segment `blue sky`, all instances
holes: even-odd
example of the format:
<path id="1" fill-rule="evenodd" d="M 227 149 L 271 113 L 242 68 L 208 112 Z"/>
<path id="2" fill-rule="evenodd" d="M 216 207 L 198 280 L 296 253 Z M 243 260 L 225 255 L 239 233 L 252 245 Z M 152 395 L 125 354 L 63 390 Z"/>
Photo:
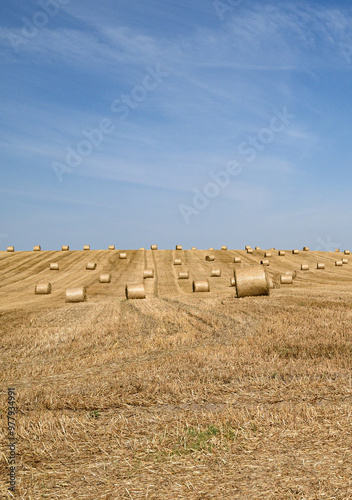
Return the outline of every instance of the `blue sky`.
<path id="1" fill-rule="evenodd" d="M 202 248 L 219 247 L 241 248 L 246 244 L 289 249 L 305 245 L 322 250 L 352 247 L 351 217 L 352 47 L 352 7 L 349 1 L 288 2 L 239 0 L 196 0 L 114 1 L 46 0 L 2 3 L 0 7 L 0 48 L 1 52 L 0 103 L 0 249 L 12 244 L 25 251 L 40 243 L 43 249 L 59 249 L 63 243 L 79 250 L 85 243 L 100 249 L 114 243 L 118 248 L 137 248 L 155 243 L 161 248 L 173 248 L 175 244 Z"/>

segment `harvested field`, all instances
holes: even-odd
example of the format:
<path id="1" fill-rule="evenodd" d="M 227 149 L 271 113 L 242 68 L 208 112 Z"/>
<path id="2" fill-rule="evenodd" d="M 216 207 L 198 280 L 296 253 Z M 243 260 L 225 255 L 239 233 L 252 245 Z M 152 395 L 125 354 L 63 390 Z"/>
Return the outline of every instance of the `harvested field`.
<path id="1" fill-rule="evenodd" d="M 87 251 L 0 252 L 1 418 L 1 443 L 7 443 L 7 387 L 15 387 L 17 408 L 17 497 L 23 499 L 207 499 L 216 498 L 251 499 L 352 499 L 351 459 L 352 266 L 335 267 L 336 252 L 300 252 L 299 257 L 288 250 L 281 257 L 273 253 L 267 272 L 271 278 L 291 271 L 295 276 L 293 283 L 269 290 L 271 295 L 236 299 L 236 287 L 231 285 L 235 268 L 259 266 L 265 251 L 212 250 L 221 276 L 210 277 L 214 263 L 204 260 L 209 250 L 121 250 L 127 257 L 121 260 L 117 251 L 89 250 L 89 257 L 97 268 L 86 272 Z M 125 284 L 143 282 L 147 299 L 126 301 Z M 71 288 L 86 287 L 88 300 L 78 303 L 65 303 L 65 290 Z M 3 446 L 0 464 L 0 494 L 7 499 L 7 450 Z M 209 279 L 210 289 L 208 293 L 193 293 L 192 281 Z M 34 295 L 35 284 L 51 282 L 51 294 Z M 110 273 L 112 282 L 98 283 L 101 273 Z M 154 269 L 154 278 L 143 280 L 144 270 Z M 53 261 L 60 266 L 54 274 L 49 268 Z M 189 271 L 189 279 L 179 279 L 179 273 Z M 302 263 L 309 266 L 309 271 L 301 271 Z M 177 257 L 183 264 L 173 266 Z M 241 263 L 234 263 L 235 256 L 241 258 Z M 317 271 L 317 263 L 326 265 Z"/>

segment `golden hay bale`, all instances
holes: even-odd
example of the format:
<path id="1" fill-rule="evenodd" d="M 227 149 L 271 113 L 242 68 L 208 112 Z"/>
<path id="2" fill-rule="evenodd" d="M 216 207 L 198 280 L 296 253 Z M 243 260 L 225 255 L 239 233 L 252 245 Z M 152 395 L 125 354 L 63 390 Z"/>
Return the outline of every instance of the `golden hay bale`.
<path id="1" fill-rule="evenodd" d="M 342 261 L 343 264 L 348 264 L 348 259 L 347 258 L 343 258 Z"/>
<path id="2" fill-rule="evenodd" d="M 274 281 L 272 276 L 270 275 L 268 275 L 268 280 L 269 288 L 272 289 L 276 286 L 274 286 Z"/>
<path id="3" fill-rule="evenodd" d="M 59 264 L 57 263 L 50 263 L 50 270 L 59 270 Z"/>
<path id="4" fill-rule="evenodd" d="M 182 271 L 178 273 L 178 279 L 189 279 L 189 271 Z"/>
<path id="5" fill-rule="evenodd" d="M 289 274 L 281 274 L 280 279 L 280 284 L 292 284 L 293 282 L 293 278 L 292 274 L 288 275 Z"/>
<path id="6" fill-rule="evenodd" d="M 238 268 L 234 270 L 234 276 L 236 280 L 236 289 L 238 298 L 250 296 L 269 295 L 270 289 L 266 269 L 261 266 L 252 267 L 244 268 Z"/>
<path id="7" fill-rule="evenodd" d="M 140 250 L 143 250 L 144 252 L 145 248 L 146 247 L 140 247 L 139 251 Z"/>
<path id="8" fill-rule="evenodd" d="M 72 287 L 66 289 L 66 302 L 69 303 L 73 303 L 82 302 L 86 301 L 87 295 L 86 291 L 87 293 L 86 287 Z"/>
<path id="9" fill-rule="evenodd" d="M 219 269 L 212 269 L 211 272 L 211 277 L 221 277 L 221 270 Z"/>
<path id="10" fill-rule="evenodd" d="M 250 245 L 246 245 L 245 248 L 245 250 L 247 250 L 251 248 L 251 246 Z"/>
<path id="11" fill-rule="evenodd" d="M 252 248 L 248 248 L 247 251 L 248 254 L 253 254 L 253 249 Z"/>
<path id="12" fill-rule="evenodd" d="M 115 250 L 115 245 L 109 245 L 108 248 L 108 250 Z"/>
<path id="13" fill-rule="evenodd" d="M 215 260 L 215 256 L 213 255 L 206 255 L 205 260 L 208 261 L 213 261 Z"/>
<path id="14" fill-rule="evenodd" d="M 111 281 L 111 274 L 109 273 L 104 273 L 100 275 L 99 280 L 100 283 L 110 283 Z"/>
<path id="15" fill-rule="evenodd" d="M 272 253 L 268 251 L 269 252 L 265 252 L 264 254 L 264 257 L 269 258 L 267 257 L 272 257 Z"/>
<path id="16" fill-rule="evenodd" d="M 63 245 L 62 247 L 62 251 L 69 251 L 69 246 L 67 245 Z"/>
<path id="17" fill-rule="evenodd" d="M 343 264 L 342 260 L 338 261 L 335 261 L 335 266 L 342 266 Z"/>
<path id="18" fill-rule="evenodd" d="M 120 252 L 119 255 L 119 259 L 127 259 L 127 253 L 125 252 Z"/>
<path id="19" fill-rule="evenodd" d="M 318 262 L 317 265 L 317 269 L 325 269 L 325 263 Z"/>
<path id="20" fill-rule="evenodd" d="M 236 280 L 233 276 L 231 279 L 230 277 L 230 285 L 231 287 L 236 286 Z"/>
<path id="21" fill-rule="evenodd" d="M 182 245 L 176 245 L 175 249 L 178 250 L 182 250 Z"/>
<path id="22" fill-rule="evenodd" d="M 206 280 L 193 280 L 192 286 L 193 290 L 193 292 L 208 292 L 210 291 L 209 280 L 205 279 Z"/>
<path id="23" fill-rule="evenodd" d="M 211 251 L 214 251 L 214 247 L 211 247 L 207 250 Z"/>
<path id="24" fill-rule="evenodd" d="M 285 256 L 285 253 L 287 253 L 283 250 L 279 250 L 278 253 L 279 256 Z"/>
<path id="25" fill-rule="evenodd" d="M 241 263 L 241 258 L 239 257 L 234 257 L 233 263 Z"/>
<path id="26" fill-rule="evenodd" d="M 151 250 L 157 250 L 157 246 L 158 245 L 155 244 L 151 245 Z"/>
<path id="27" fill-rule="evenodd" d="M 33 247 L 33 251 L 41 251 L 41 247 L 42 246 L 38 245 Z"/>
<path id="28" fill-rule="evenodd" d="M 191 250 L 197 250 L 197 248 L 195 247 L 191 247 Z"/>
<path id="29" fill-rule="evenodd" d="M 309 251 L 309 247 L 305 247 L 307 246 L 303 247 L 303 251 Z"/>
<path id="30" fill-rule="evenodd" d="M 309 265 L 307 264 L 301 264 L 301 270 L 306 270 L 304 271 L 309 270 Z"/>
<path id="31" fill-rule="evenodd" d="M 145 269 L 143 272 L 143 279 L 154 278 L 154 269 Z"/>
<path id="32" fill-rule="evenodd" d="M 299 254 L 299 250 L 297 249 L 293 249 L 292 252 L 292 254 L 296 254 L 295 255 Z"/>
<path id="33" fill-rule="evenodd" d="M 275 251 L 276 250 L 275 247 L 270 248 L 271 251 Z"/>
<path id="34" fill-rule="evenodd" d="M 260 261 L 261 265 L 265 266 L 269 266 L 270 265 L 270 261 L 268 259 L 264 259 Z"/>
<path id="35" fill-rule="evenodd" d="M 257 247 L 256 245 L 255 250 L 259 250 L 262 248 L 258 246 Z"/>
<path id="36" fill-rule="evenodd" d="M 344 250 L 344 254 L 346 255 L 350 255 L 350 250 Z"/>
<path id="37" fill-rule="evenodd" d="M 83 248 L 83 250 L 88 251 L 86 250 L 90 250 L 90 245 L 84 245 Z"/>
<path id="38" fill-rule="evenodd" d="M 7 252 L 14 252 L 15 250 L 14 251 L 14 246 L 8 246 L 7 248 Z"/>
<path id="39" fill-rule="evenodd" d="M 335 248 L 335 252 L 339 253 L 340 251 L 341 250 L 337 248 L 336 250 Z"/>
<path id="40" fill-rule="evenodd" d="M 51 294 L 52 287 L 51 283 L 41 283 L 35 285 L 35 294 Z"/>
<path id="41" fill-rule="evenodd" d="M 182 263 L 181 259 L 177 259 L 179 258 L 175 259 L 174 260 L 173 264 L 176 265 L 182 265 Z"/>
<path id="42" fill-rule="evenodd" d="M 141 284 L 126 284 L 125 291 L 127 300 L 128 299 L 144 299 L 146 296 L 146 294 L 143 283 Z"/>
<path id="43" fill-rule="evenodd" d="M 87 270 L 95 270 L 96 268 L 96 263 L 90 262 L 88 264 L 87 262 L 86 269 Z"/>
<path id="44" fill-rule="evenodd" d="M 227 250 L 227 246 L 221 246 L 221 250 L 227 251 L 225 250 Z"/>

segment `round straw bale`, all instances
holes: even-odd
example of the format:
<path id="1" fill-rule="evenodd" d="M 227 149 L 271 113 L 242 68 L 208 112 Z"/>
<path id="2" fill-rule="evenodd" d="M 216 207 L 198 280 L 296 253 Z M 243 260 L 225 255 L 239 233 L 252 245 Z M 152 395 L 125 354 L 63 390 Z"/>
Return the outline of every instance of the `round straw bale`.
<path id="1" fill-rule="evenodd" d="M 215 256 L 213 255 L 206 255 L 205 260 L 208 261 L 213 261 L 215 260 Z"/>
<path id="2" fill-rule="evenodd" d="M 285 251 L 283 250 L 279 250 L 278 253 L 279 256 L 285 256 Z"/>
<path id="3" fill-rule="evenodd" d="M 251 246 L 250 245 L 246 245 L 245 248 L 245 250 L 247 250 L 251 248 Z"/>
<path id="4" fill-rule="evenodd" d="M 62 251 L 69 251 L 69 246 L 67 245 L 63 245 L 62 247 Z"/>
<path id="5" fill-rule="evenodd" d="M 145 248 L 146 247 L 140 247 L 139 251 L 140 250 L 143 250 L 144 252 Z"/>
<path id="6" fill-rule="evenodd" d="M 95 270 L 96 268 L 96 263 L 90 262 L 86 264 L 86 270 Z"/>
<path id="7" fill-rule="evenodd" d="M 343 258 L 342 261 L 343 264 L 348 264 L 348 259 L 347 258 Z"/>
<path id="8" fill-rule="evenodd" d="M 83 248 L 83 250 L 88 251 L 86 250 L 90 250 L 90 245 L 84 245 Z"/>
<path id="9" fill-rule="evenodd" d="M 8 246 L 7 248 L 7 252 L 14 252 L 14 246 Z"/>
<path id="10" fill-rule="evenodd" d="M 177 258 L 176 260 L 175 258 L 173 264 L 176 265 L 181 265 L 182 263 L 181 259 Z"/>
<path id="11" fill-rule="evenodd" d="M 335 249 L 335 252 L 338 252 L 336 253 L 340 252 L 340 249 L 336 248 L 338 249 Z"/>
<path id="12" fill-rule="evenodd" d="M 41 283 L 35 285 L 35 294 L 51 294 L 52 287 L 51 283 Z"/>
<path id="13" fill-rule="evenodd" d="M 270 265 L 270 261 L 268 259 L 264 259 L 260 261 L 261 265 L 268 266 Z"/>
<path id="14" fill-rule="evenodd" d="M 214 251 L 214 247 L 211 247 L 207 250 L 211 251 Z"/>
<path id="15" fill-rule="evenodd" d="M 273 247 L 269 249 L 272 251 L 275 251 L 275 247 Z"/>
<path id="16" fill-rule="evenodd" d="M 109 245 L 108 248 L 108 250 L 115 250 L 115 245 Z"/>
<path id="17" fill-rule="evenodd" d="M 87 291 L 85 287 L 72 287 L 66 289 L 66 302 L 69 303 L 83 302 L 86 301 L 87 295 Z"/>
<path id="18" fill-rule="evenodd" d="M 120 252 L 119 255 L 119 259 L 127 259 L 127 253 L 125 252 Z"/>
<path id="19" fill-rule="evenodd" d="M 211 277 L 221 277 L 221 270 L 219 269 L 212 269 L 211 273 Z"/>
<path id="20" fill-rule="evenodd" d="M 272 257 L 272 253 L 268 251 L 269 252 L 265 252 L 264 254 L 264 257 L 269 258 L 267 257 Z"/>
<path id="21" fill-rule="evenodd" d="M 143 273 L 143 279 L 152 278 L 154 278 L 154 269 L 145 269 Z"/>
<path id="22" fill-rule="evenodd" d="M 309 247 L 305 247 L 307 246 L 303 247 L 303 251 L 309 251 Z"/>
<path id="23" fill-rule="evenodd" d="M 236 280 L 233 276 L 231 279 L 230 277 L 230 286 L 232 287 L 236 285 Z"/>
<path id="24" fill-rule="evenodd" d="M 144 299 L 146 296 L 146 294 L 143 283 L 141 284 L 126 284 L 125 291 L 127 300 L 128 299 Z"/>
<path id="25" fill-rule="evenodd" d="M 225 250 L 227 250 L 227 246 L 221 246 L 221 250 L 227 251 Z"/>
<path id="26" fill-rule="evenodd" d="M 318 262 L 317 265 L 317 269 L 325 269 L 325 263 Z"/>
<path id="27" fill-rule="evenodd" d="M 259 250 L 262 248 L 258 246 L 257 247 L 256 245 L 255 250 Z"/>
<path id="28" fill-rule="evenodd" d="M 307 264 L 301 264 L 301 270 L 309 270 L 309 265 Z"/>
<path id="29" fill-rule="evenodd" d="M 42 246 L 38 245 L 33 247 L 33 251 L 41 251 L 41 247 Z"/>
<path id="30" fill-rule="evenodd" d="M 237 268 L 234 270 L 234 274 L 236 281 L 237 298 L 250 296 L 269 295 L 270 291 L 267 275 L 265 268 L 261 266 L 254 266 L 256 267 L 241 268 Z"/>
<path id="31" fill-rule="evenodd" d="M 253 254 L 253 249 L 252 248 L 248 248 L 247 251 L 248 254 Z"/>
<path id="32" fill-rule="evenodd" d="M 195 247 L 191 247 L 191 250 L 197 250 L 197 248 Z"/>
<path id="33" fill-rule="evenodd" d="M 338 261 L 335 261 L 335 266 L 342 266 L 343 264 L 342 260 Z"/>
<path id="34" fill-rule="evenodd" d="M 280 279 L 280 284 L 292 284 L 293 282 L 293 276 L 291 275 L 281 274 Z"/>
<path id="35" fill-rule="evenodd" d="M 109 273 L 104 273 L 100 275 L 99 280 L 100 283 L 110 283 L 111 281 L 111 274 Z"/>
<path id="36" fill-rule="evenodd" d="M 274 288 L 274 281 L 272 276 L 270 275 L 268 275 L 268 280 L 269 288 L 272 289 Z"/>
<path id="37" fill-rule="evenodd" d="M 233 263 L 241 263 L 241 258 L 239 257 L 234 257 Z"/>
<path id="38" fill-rule="evenodd" d="M 292 254 L 296 254 L 294 255 L 299 254 L 299 250 L 297 249 L 293 249 L 292 252 Z"/>
<path id="39" fill-rule="evenodd" d="M 57 263 L 50 263 L 50 270 L 59 270 L 59 264 Z"/>
<path id="40" fill-rule="evenodd" d="M 151 245 L 151 250 L 157 250 L 157 246 L 158 245 L 155 244 Z"/>
<path id="41" fill-rule="evenodd" d="M 176 247 L 176 250 L 182 250 L 182 245 L 176 245 L 175 249 Z"/>
<path id="42" fill-rule="evenodd" d="M 210 291 L 209 280 L 205 279 L 206 280 L 193 280 L 192 286 L 193 290 L 193 292 L 208 292 Z"/>
<path id="43" fill-rule="evenodd" d="M 350 255 L 350 250 L 344 250 L 344 254 L 346 255 Z"/>
<path id="44" fill-rule="evenodd" d="M 189 271 L 182 271 L 178 273 L 178 279 L 189 279 Z"/>

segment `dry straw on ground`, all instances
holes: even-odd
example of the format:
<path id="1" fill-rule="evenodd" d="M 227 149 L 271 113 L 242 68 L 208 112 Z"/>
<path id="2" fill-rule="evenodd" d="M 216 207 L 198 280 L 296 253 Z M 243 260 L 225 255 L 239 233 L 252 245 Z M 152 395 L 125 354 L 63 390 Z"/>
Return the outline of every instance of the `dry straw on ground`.
<path id="1" fill-rule="evenodd" d="M 264 259 L 260 261 L 261 265 L 265 266 L 269 266 L 270 265 L 270 261 L 268 259 Z"/>
<path id="2" fill-rule="evenodd" d="M 182 250 L 183 249 L 182 245 L 176 245 L 175 249 L 176 247 L 176 250 Z"/>
<path id="3" fill-rule="evenodd" d="M 40 283 L 35 285 L 35 294 L 51 294 L 52 287 L 51 283 Z"/>
<path id="4" fill-rule="evenodd" d="M 120 252 L 119 255 L 119 259 L 127 259 L 127 253 L 125 252 Z"/>
<path id="5" fill-rule="evenodd" d="M 299 254 L 299 250 L 297 249 L 293 249 L 292 252 L 292 254 L 296 255 Z"/>
<path id="6" fill-rule="evenodd" d="M 155 244 L 151 245 L 151 250 L 157 250 L 157 246 L 158 245 Z"/>
<path id="7" fill-rule="evenodd" d="M 71 287 L 66 289 L 66 302 L 69 303 L 75 303 L 82 302 L 86 301 L 87 295 L 87 291 L 86 287 Z"/>
<path id="8" fill-rule="evenodd" d="M 154 277 L 154 269 L 145 269 L 143 272 L 143 279 L 155 278 Z"/>
<path id="9" fill-rule="evenodd" d="M 305 271 L 309 270 L 309 264 L 301 264 L 301 270 L 305 270 Z"/>
<path id="10" fill-rule="evenodd" d="M 129 299 L 143 299 L 147 296 L 146 295 L 145 289 L 143 283 L 139 284 L 126 284 L 125 290 L 126 298 Z"/>
<path id="11" fill-rule="evenodd" d="M 206 255 L 205 260 L 208 261 L 213 261 L 215 260 L 215 256 L 213 255 Z"/>
<path id="12" fill-rule="evenodd" d="M 239 264 L 240 262 L 241 264 L 241 258 L 239 257 L 234 257 L 233 263 Z"/>
<path id="13" fill-rule="evenodd" d="M 7 252 L 14 252 L 15 250 L 14 251 L 14 246 L 8 246 L 7 248 Z"/>
<path id="14" fill-rule="evenodd" d="M 285 256 L 286 252 L 283 250 L 279 250 L 278 253 L 279 256 Z"/>
<path id="15" fill-rule="evenodd" d="M 63 245 L 62 247 L 62 251 L 69 251 L 69 246 L 67 245 Z"/>
<path id="16" fill-rule="evenodd" d="M 111 281 L 111 273 L 104 273 L 100 275 L 99 280 L 100 283 L 110 283 Z"/>
<path id="17" fill-rule="evenodd" d="M 57 263 L 50 263 L 50 267 L 49 265 L 50 270 L 59 270 L 59 264 Z"/>
<path id="18" fill-rule="evenodd" d="M 189 279 L 189 271 L 182 271 L 178 273 L 178 279 Z"/>
<path id="19" fill-rule="evenodd" d="M 210 291 L 209 280 L 205 279 L 206 280 L 193 280 L 192 286 L 193 292 L 208 292 Z"/>
<path id="20" fill-rule="evenodd" d="M 211 273 L 211 277 L 221 277 L 221 270 L 219 269 L 212 269 Z"/>
<path id="21" fill-rule="evenodd" d="M 324 269 L 325 269 L 325 263 L 318 262 L 317 265 L 317 269 L 321 270 Z"/>
<path id="22" fill-rule="evenodd" d="M 176 258 L 175 260 L 174 258 L 173 264 L 176 265 L 182 265 L 182 260 L 178 258 Z"/>
<path id="23" fill-rule="evenodd" d="M 236 289 L 238 298 L 250 296 L 269 295 L 270 289 L 268 280 L 268 276 L 265 268 L 261 266 L 252 266 L 254 267 L 242 268 L 236 268 L 234 271 L 234 276 L 236 280 Z"/>
<path id="24" fill-rule="evenodd" d="M 95 270 L 96 268 L 96 263 L 90 262 L 86 264 L 86 270 Z"/>
<path id="25" fill-rule="evenodd" d="M 83 248 L 84 251 L 86 251 L 90 250 L 90 245 L 84 245 Z"/>
<path id="26" fill-rule="evenodd" d="M 292 284 L 293 282 L 293 276 L 291 275 L 286 274 L 282 274 L 280 277 L 280 283 L 283 284 Z"/>
<path id="27" fill-rule="evenodd" d="M 109 245 L 108 248 L 108 250 L 115 250 L 115 245 Z"/>
<path id="28" fill-rule="evenodd" d="M 39 245 L 37 245 L 33 247 L 33 251 L 41 251 L 41 246 Z"/>

